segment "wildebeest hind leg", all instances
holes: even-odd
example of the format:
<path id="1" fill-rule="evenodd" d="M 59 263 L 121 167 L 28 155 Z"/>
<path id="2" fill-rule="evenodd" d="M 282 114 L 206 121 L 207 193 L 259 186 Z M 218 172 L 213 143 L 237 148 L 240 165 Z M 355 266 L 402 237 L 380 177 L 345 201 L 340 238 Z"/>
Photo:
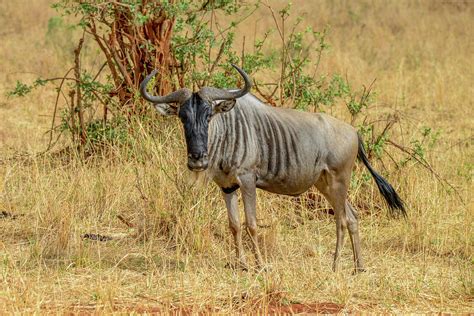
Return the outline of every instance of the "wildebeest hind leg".
<path id="1" fill-rule="evenodd" d="M 322 173 L 322 174 L 316 185 L 318 189 L 325 197 L 334 209 L 334 211 L 336 222 L 336 245 L 333 262 L 333 271 L 337 271 L 338 267 L 340 255 L 344 244 L 344 231 L 347 226 L 347 222 L 345 214 L 345 204 L 347 193 L 347 182 L 345 178 L 326 171 Z"/>
<path id="2" fill-rule="evenodd" d="M 347 225 L 351 241 L 353 252 L 355 267 L 355 272 L 361 272 L 365 271 L 364 265 L 361 253 L 360 240 L 359 236 L 358 223 L 358 218 L 357 213 L 350 203 L 346 199 L 346 211 Z"/>

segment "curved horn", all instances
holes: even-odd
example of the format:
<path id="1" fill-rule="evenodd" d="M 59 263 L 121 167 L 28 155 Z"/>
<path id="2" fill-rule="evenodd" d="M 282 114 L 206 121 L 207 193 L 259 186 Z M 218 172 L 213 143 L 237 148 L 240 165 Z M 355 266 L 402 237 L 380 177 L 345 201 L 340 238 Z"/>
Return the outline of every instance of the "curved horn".
<path id="1" fill-rule="evenodd" d="M 252 86 L 251 80 L 249 76 L 240 68 L 234 64 L 231 64 L 240 74 L 244 80 L 245 86 L 241 89 L 236 91 L 232 91 L 221 89 L 210 87 L 204 87 L 200 89 L 199 94 L 201 97 L 206 98 L 210 100 L 232 100 L 243 96 L 249 92 Z"/>
<path id="2" fill-rule="evenodd" d="M 154 96 L 150 95 L 147 91 L 147 85 L 151 78 L 156 75 L 158 71 L 155 69 L 152 73 L 145 77 L 145 79 L 141 82 L 140 87 L 140 92 L 143 98 L 150 102 L 155 103 L 181 103 L 188 99 L 192 94 L 190 90 L 185 88 L 180 89 L 165 96 Z"/>

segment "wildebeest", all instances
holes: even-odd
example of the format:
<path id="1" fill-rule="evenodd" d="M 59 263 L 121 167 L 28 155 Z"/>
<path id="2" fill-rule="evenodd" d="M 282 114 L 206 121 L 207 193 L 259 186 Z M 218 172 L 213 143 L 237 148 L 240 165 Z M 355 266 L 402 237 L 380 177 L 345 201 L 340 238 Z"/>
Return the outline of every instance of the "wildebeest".
<path id="1" fill-rule="evenodd" d="M 268 106 L 249 93 L 252 85 L 249 76 L 237 66 L 231 65 L 242 75 L 245 86 L 238 90 L 225 90 L 212 87 L 202 87 L 197 93 L 184 88 L 164 96 L 152 96 L 147 91 L 147 83 L 156 74 L 156 70 L 146 77 L 140 85 L 141 95 L 153 104 L 162 115 L 177 115 L 183 124 L 188 156 L 188 168 L 196 172 L 207 170 L 208 176 L 222 189 L 228 214 L 230 229 L 233 235 L 238 264 L 246 266 L 241 239 L 242 235 L 236 190 L 240 188 L 243 200 L 245 216 L 245 227 L 250 236 L 258 266 L 263 264 L 257 241 L 256 200 L 256 187 L 274 193 L 296 196 L 314 186 L 323 194 L 334 209 L 337 238 L 333 264 L 333 270 L 337 268 L 344 237 L 344 229 L 348 228 L 354 256 L 355 271 L 364 271 L 364 263 L 361 255 L 357 213 L 347 199 L 347 195 L 352 169 L 357 156 L 369 170 L 391 211 L 406 215 L 403 203 L 391 185 L 373 169 L 369 163 L 360 137 L 353 127 L 328 115 L 320 113 L 308 113 L 289 109 Z"/>

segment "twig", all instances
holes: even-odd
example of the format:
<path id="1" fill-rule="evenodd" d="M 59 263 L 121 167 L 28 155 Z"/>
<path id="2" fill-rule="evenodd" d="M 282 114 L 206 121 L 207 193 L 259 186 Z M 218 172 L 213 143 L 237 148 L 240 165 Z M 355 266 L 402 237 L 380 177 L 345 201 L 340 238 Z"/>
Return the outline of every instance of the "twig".
<path id="1" fill-rule="evenodd" d="M 434 175 L 439 182 L 444 186 L 445 185 L 449 186 L 456 194 L 463 206 L 467 206 L 466 205 L 461 195 L 457 189 L 450 183 L 447 180 L 440 176 L 426 160 L 418 158 L 414 153 L 409 151 L 408 149 L 401 145 L 397 144 L 390 140 L 387 140 L 387 144 L 388 143 L 397 148 L 403 152 L 407 154 L 413 159 L 415 160 Z"/>
<path id="2" fill-rule="evenodd" d="M 375 144 L 378 144 L 381 140 L 391 128 L 392 128 L 396 121 L 397 120 L 391 119 L 387 119 L 387 122 L 385 127 L 381 133 L 380 133 L 375 142 Z"/>
<path id="3" fill-rule="evenodd" d="M 72 142 L 74 145 L 76 138 L 76 128 L 74 111 L 75 111 L 74 101 L 75 97 L 75 90 L 71 90 L 69 94 L 71 99 L 70 109 L 71 113 L 71 126 Z"/>
<path id="4" fill-rule="evenodd" d="M 80 84 L 81 80 L 80 67 L 80 55 L 82 47 L 84 40 L 84 32 L 82 37 L 79 41 L 78 47 L 74 50 L 75 60 L 75 64 L 74 69 L 75 77 L 78 82 L 76 85 L 76 105 L 78 112 L 79 123 L 81 129 L 80 133 L 81 139 L 81 144 L 84 145 L 86 141 L 86 134 L 85 125 L 82 108 L 82 93 Z"/>
<path id="5" fill-rule="evenodd" d="M 109 50 L 115 63 L 118 67 L 123 77 L 129 86 L 129 87 L 133 87 L 133 83 L 128 73 L 118 55 L 113 45 L 116 44 L 116 39 L 114 35 L 113 36 L 113 32 L 110 37 L 112 42 L 110 46 L 109 45 Z"/>
<path id="6" fill-rule="evenodd" d="M 92 81 L 96 81 L 96 80 L 100 74 L 107 64 L 107 62 L 104 62 L 102 66 L 100 68 L 97 73 L 94 77 Z"/>
<path id="7" fill-rule="evenodd" d="M 270 5 L 267 0 L 265 6 L 269 9 L 271 13 L 282 42 L 282 61 L 280 77 L 279 83 L 280 89 L 280 101 L 282 105 L 284 102 L 283 91 L 283 87 L 282 87 L 284 80 L 286 65 L 286 46 L 284 32 L 284 24 L 281 28 L 279 25 L 275 13 L 273 9 Z M 282 17 L 282 22 L 284 22 L 284 20 Z"/>
<path id="8" fill-rule="evenodd" d="M 118 75 L 117 71 L 113 62 L 113 59 L 109 51 L 104 43 L 105 42 L 106 44 L 106 41 L 104 40 L 97 34 L 96 27 L 95 23 L 93 19 L 90 19 L 90 30 L 88 31 L 86 30 L 87 33 L 92 35 L 102 51 L 104 53 L 108 67 L 112 75 L 112 77 L 114 81 L 115 87 L 117 90 L 120 86 L 121 82 Z"/>
<path id="9" fill-rule="evenodd" d="M 452 145 L 448 147 L 445 151 L 450 150 L 450 149 L 455 147 L 461 144 L 466 141 L 470 140 L 474 140 L 474 136 L 470 135 L 472 136 L 469 136 L 458 141 Z"/>
<path id="10" fill-rule="evenodd" d="M 244 68 L 245 58 L 245 44 L 246 38 L 247 37 L 243 36 L 242 52 L 241 53 L 241 67 Z"/>
<path id="11" fill-rule="evenodd" d="M 117 218 L 129 228 L 133 228 L 136 226 L 134 225 L 129 221 L 123 217 L 123 216 L 119 214 L 118 216 L 117 214 Z"/>
<path id="12" fill-rule="evenodd" d="M 385 153 L 395 165 L 397 168 L 398 170 L 400 167 L 399 165 L 393 157 L 387 150 L 383 149 Z"/>
<path id="13" fill-rule="evenodd" d="M 66 73 L 62 79 L 61 77 L 61 82 L 58 88 L 55 103 L 53 112 L 53 116 L 51 124 L 51 129 L 49 135 L 49 139 L 47 147 L 43 152 L 44 153 L 50 150 L 51 149 L 53 134 L 54 129 L 53 128 L 55 124 L 55 119 L 56 117 L 58 104 L 61 93 L 62 87 L 65 81 L 67 76 L 74 68 L 70 68 Z"/>
<path id="14" fill-rule="evenodd" d="M 278 89 L 279 87 L 280 86 L 276 85 L 274 90 L 273 91 L 270 95 L 267 95 L 262 92 L 259 87 L 260 86 L 254 79 L 254 87 L 255 89 L 266 101 L 267 102 L 273 106 L 276 106 L 276 102 L 274 101 L 273 97 Z M 262 85 L 264 85 L 263 83 Z"/>
<path id="15" fill-rule="evenodd" d="M 221 44 L 219 51 L 214 61 L 209 69 L 209 75 L 211 75 L 221 58 L 225 48 L 226 40 L 224 39 Z M 207 80 L 204 80 L 201 84 L 201 86 L 203 86 L 207 84 Z"/>

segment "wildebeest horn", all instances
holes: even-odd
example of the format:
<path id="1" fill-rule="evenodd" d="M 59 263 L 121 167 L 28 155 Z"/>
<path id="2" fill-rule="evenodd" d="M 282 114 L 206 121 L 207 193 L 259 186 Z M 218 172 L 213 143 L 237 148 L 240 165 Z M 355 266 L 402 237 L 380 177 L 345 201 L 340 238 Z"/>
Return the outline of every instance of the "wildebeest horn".
<path id="1" fill-rule="evenodd" d="M 205 98 L 211 100 L 232 100 L 243 96 L 249 92 L 252 86 L 251 80 L 249 76 L 241 69 L 237 65 L 231 64 L 240 74 L 243 77 L 245 85 L 242 89 L 236 91 L 232 91 L 221 89 L 210 87 L 204 87 L 200 89 L 199 94 L 202 98 Z"/>
<path id="2" fill-rule="evenodd" d="M 150 102 L 155 103 L 183 103 L 187 99 L 191 97 L 192 93 L 189 89 L 183 88 L 169 94 L 165 96 L 154 96 L 150 95 L 147 91 L 147 85 L 150 80 L 158 71 L 154 70 L 152 73 L 145 77 L 145 79 L 141 82 L 140 87 L 140 92 L 143 98 Z"/>

